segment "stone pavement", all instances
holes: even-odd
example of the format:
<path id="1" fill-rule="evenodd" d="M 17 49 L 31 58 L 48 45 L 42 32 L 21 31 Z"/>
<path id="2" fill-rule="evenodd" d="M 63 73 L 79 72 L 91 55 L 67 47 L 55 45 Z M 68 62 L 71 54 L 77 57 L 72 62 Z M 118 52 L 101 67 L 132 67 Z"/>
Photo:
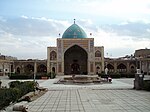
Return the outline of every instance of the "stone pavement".
<path id="1" fill-rule="evenodd" d="M 55 78 L 57 79 L 41 80 L 37 80 L 42 87 L 46 87 L 48 88 L 48 92 L 36 100 L 32 102 L 28 103 L 24 103 L 28 108 L 29 112 L 150 112 L 150 92 L 133 90 L 133 80 L 135 79 L 113 79 L 112 83 L 106 84 L 83 84 L 73 85 L 53 84 L 53 83 L 57 81 L 60 77 Z M 5 84 L 8 81 L 3 79 L 3 83 L 5 80 Z"/>
<path id="2" fill-rule="evenodd" d="M 143 91 L 127 90 L 102 90 L 82 89 L 69 89 L 67 90 L 50 90 L 44 95 L 38 99 L 30 103 L 26 104 L 29 109 L 29 112 L 150 112 L 150 93 L 148 92 Z"/>
<path id="3" fill-rule="evenodd" d="M 113 78 L 112 83 L 96 84 L 91 84 L 93 83 L 89 84 L 91 83 L 85 84 L 69 84 L 71 85 L 67 84 L 55 84 L 53 83 L 58 81 L 60 77 L 58 77 L 54 79 L 47 80 L 41 83 L 39 81 L 40 86 L 47 88 L 50 90 L 55 89 L 53 90 L 62 89 L 60 90 L 64 89 L 62 90 L 67 89 L 74 89 L 85 88 L 100 89 L 132 89 L 133 87 L 133 79 L 126 79 L 124 80 L 128 80 L 124 82 L 120 81 L 121 80 L 125 81 L 123 80 L 125 79 L 114 79 Z M 129 81 L 130 83 L 130 84 L 128 83 Z"/>
<path id="4" fill-rule="evenodd" d="M 29 103 L 26 103 L 26 105 L 29 109 L 29 112 L 150 112 L 150 92 L 142 91 L 137 91 L 132 89 L 133 87 L 133 79 L 114 79 L 112 83 L 113 84 L 99 84 L 95 85 L 91 84 L 72 85 L 54 84 L 52 83 L 58 80 L 58 78 L 54 79 L 50 79 L 40 83 L 40 86 L 47 87 L 49 90 L 46 94 L 34 101 Z"/>

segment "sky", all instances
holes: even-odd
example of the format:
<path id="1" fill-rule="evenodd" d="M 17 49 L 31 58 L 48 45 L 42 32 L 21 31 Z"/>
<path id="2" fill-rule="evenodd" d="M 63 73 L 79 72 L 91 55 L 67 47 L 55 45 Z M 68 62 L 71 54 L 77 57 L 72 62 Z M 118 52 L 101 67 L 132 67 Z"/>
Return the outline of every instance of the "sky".
<path id="1" fill-rule="evenodd" d="M 59 34 L 63 35 L 64 31 L 71 25 L 73 24 L 73 20 L 76 19 L 76 24 L 83 28 L 89 38 L 94 38 L 94 46 L 104 46 L 104 51 L 105 57 L 120 57 L 128 55 L 134 54 L 135 50 L 140 49 L 150 48 L 150 0 L 0 0 L 0 54 L 4 55 L 17 57 L 19 59 L 47 59 L 47 46 L 56 46 L 56 42 L 57 38 L 61 38 Z M 89 35 L 92 33 L 92 36 Z"/>

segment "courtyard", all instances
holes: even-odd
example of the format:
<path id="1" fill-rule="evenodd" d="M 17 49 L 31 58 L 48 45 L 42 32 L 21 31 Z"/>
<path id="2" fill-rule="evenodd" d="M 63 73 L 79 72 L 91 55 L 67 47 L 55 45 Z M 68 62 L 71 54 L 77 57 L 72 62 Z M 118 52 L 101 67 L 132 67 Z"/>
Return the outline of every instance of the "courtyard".
<path id="1" fill-rule="evenodd" d="M 53 84 L 61 78 L 60 76 L 54 79 L 42 80 L 37 80 L 40 85 L 40 86 L 48 88 L 48 92 L 44 94 L 44 95 L 32 102 L 26 103 L 28 102 L 20 102 L 23 104 L 27 106 L 29 112 L 93 112 L 143 112 L 150 112 L 150 92 L 139 90 L 134 90 L 133 87 L 133 78 L 129 78 L 115 79 L 112 80 L 112 83 L 102 84 L 81 84 L 73 85 L 55 84 Z M 5 77 L 1 77 L 1 79 L 3 83 L 3 85 L 4 85 L 11 81 Z"/>

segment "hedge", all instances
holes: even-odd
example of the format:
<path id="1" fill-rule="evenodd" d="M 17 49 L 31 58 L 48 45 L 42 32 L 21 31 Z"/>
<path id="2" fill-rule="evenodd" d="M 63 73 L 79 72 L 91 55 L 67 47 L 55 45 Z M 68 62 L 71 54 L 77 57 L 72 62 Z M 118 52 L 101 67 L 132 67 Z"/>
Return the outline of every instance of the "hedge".
<path id="1" fill-rule="evenodd" d="M 34 78 L 34 74 L 29 74 L 31 75 L 25 74 L 19 74 L 11 73 L 13 74 L 8 75 L 10 79 L 33 79 Z M 37 73 L 35 78 L 37 79 L 41 79 L 43 77 L 48 77 L 52 79 L 55 78 L 56 74 L 52 72 L 53 73 Z"/>
<path id="2" fill-rule="evenodd" d="M 110 76 L 112 78 L 120 78 L 122 76 L 117 72 L 115 73 L 108 73 L 107 77 L 108 76 Z M 102 77 L 102 78 L 106 78 L 106 74 L 103 72 L 100 74 L 98 75 Z"/>
<path id="3" fill-rule="evenodd" d="M 149 91 L 150 91 L 150 80 L 144 80 L 144 82 L 143 89 Z"/>
<path id="4" fill-rule="evenodd" d="M 109 76 L 112 78 L 119 78 L 123 77 L 130 78 L 134 78 L 135 76 L 135 74 L 133 73 L 121 73 L 117 72 L 115 73 L 110 72 L 112 73 L 108 73 L 108 77 Z M 103 78 L 107 77 L 106 76 L 104 72 L 103 72 L 100 74 L 98 75 L 101 76 Z"/>
<path id="5" fill-rule="evenodd" d="M 30 79 L 34 76 L 32 75 L 20 74 L 12 73 L 8 75 L 9 79 Z"/>
<path id="6" fill-rule="evenodd" d="M 32 91 L 34 91 L 34 82 L 32 81 L 21 82 L 19 81 L 13 81 L 9 83 L 10 88 L 1 88 L 0 91 L 0 110 L 6 106 L 7 106 L 11 103 L 15 102 L 24 95 Z"/>

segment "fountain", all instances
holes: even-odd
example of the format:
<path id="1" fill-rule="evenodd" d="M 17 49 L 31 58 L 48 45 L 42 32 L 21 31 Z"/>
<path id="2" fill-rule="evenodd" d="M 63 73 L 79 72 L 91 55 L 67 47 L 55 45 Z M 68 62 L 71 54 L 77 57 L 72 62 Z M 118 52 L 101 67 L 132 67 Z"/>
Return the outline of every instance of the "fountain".
<path id="1" fill-rule="evenodd" d="M 59 80 L 56 84 L 93 84 L 97 83 L 95 84 L 102 83 L 106 82 L 111 83 L 109 82 L 108 81 L 103 79 L 104 78 L 99 77 L 96 75 L 78 75 L 72 74 L 74 75 L 69 76 L 71 75 L 67 76 L 65 76 Z"/>

